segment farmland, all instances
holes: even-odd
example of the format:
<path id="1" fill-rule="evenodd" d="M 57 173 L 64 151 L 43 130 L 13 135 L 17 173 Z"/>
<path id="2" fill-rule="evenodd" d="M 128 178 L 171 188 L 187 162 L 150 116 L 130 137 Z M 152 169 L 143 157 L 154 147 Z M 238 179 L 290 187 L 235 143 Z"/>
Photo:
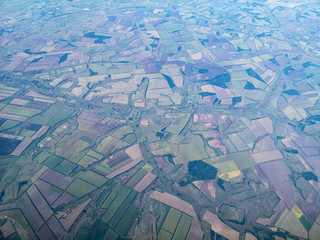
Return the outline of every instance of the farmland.
<path id="1" fill-rule="evenodd" d="M 171 239 L 175 240 L 230 239 L 319 239 L 320 225 L 320 71 L 319 0 L 228 1 L 189 0 L 155 1 L 113 1 L 1 0 L 0 17 L 0 239 L 98 239 Z"/>

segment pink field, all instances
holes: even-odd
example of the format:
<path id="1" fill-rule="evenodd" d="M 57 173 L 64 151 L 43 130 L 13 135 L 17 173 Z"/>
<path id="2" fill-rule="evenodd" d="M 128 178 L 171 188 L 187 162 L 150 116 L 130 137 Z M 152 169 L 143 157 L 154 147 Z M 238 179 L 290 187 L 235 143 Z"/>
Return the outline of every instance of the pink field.
<path id="1" fill-rule="evenodd" d="M 31 138 L 31 139 L 35 139 L 40 137 L 44 134 L 46 133 L 49 128 L 48 126 L 42 126 Z"/>
<path id="2" fill-rule="evenodd" d="M 282 159 L 283 157 L 282 155 L 275 145 L 271 137 L 269 135 L 261 140 L 256 144 L 254 149 L 250 151 L 249 152 L 251 156 L 255 161 L 256 163 L 260 163 L 275 160 Z"/>
<path id="3" fill-rule="evenodd" d="M 285 205 L 284 201 L 280 201 L 277 206 L 276 206 L 274 210 L 274 214 L 269 218 L 259 218 L 256 222 L 262 225 L 267 226 L 265 225 L 274 226 L 274 224 L 275 224 L 286 209 L 286 205 Z"/>
<path id="4" fill-rule="evenodd" d="M 253 133 L 256 138 L 267 134 L 268 133 L 264 127 L 263 129 L 263 127 L 257 120 L 253 120 L 252 122 L 251 120 L 251 126 L 249 128 L 252 133 Z"/>
<path id="5" fill-rule="evenodd" d="M 206 221 L 211 225 L 211 229 L 215 232 L 226 238 L 230 240 L 238 240 L 240 235 L 238 231 L 235 230 L 228 226 L 219 219 L 216 215 L 212 213 L 207 210 L 203 218 Z"/>
<path id="6" fill-rule="evenodd" d="M 141 157 L 141 159 L 137 159 L 132 161 L 125 165 L 117 169 L 106 176 L 107 178 L 111 179 L 128 170 L 137 165 L 142 159 Z"/>
<path id="7" fill-rule="evenodd" d="M 19 106 L 24 106 L 31 101 L 24 99 L 14 98 L 10 103 L 10 104 L 21 105 Z"/>
<path id="8" fill-rule="evenodd" d="M 26 94 L 24 95 L 33 97 L 37 98 L 41 98 L 44 99 L 53 100 L 55 101 L 56 99 L 51 97 L 40 94 L 32 90 L 30 91 Z"/>
<path id="9" fill-rule="evenodd" d="M 274 143 L 271 137 L 269 136 L 266 137 L 262 139 L 258 142 L 256 144 L 254 150 L 253 150 L 249 152 L 255 153 L 264 152 L 266 151 L 277 150 L 277 148 Z"/>
<path id="10" fill-rule="evenodd" d="M 141 159 L 140 161 L 141 161 L 143 157 L 138 144 L 137 144 L 135 145 L 134 145 L 126 149 L 125 151 L 128 156 L 134 160 Z"/>
<path id="11" fill-rule="evenodd" d="M 11 155 L 16 156 L 20 156 L 21 153 L 30 145 L 33 140 L 32 138 L 25 137 L 21 143 L 20 141 L 20 143 L 11 154 Z"/>
<path id="12" fill-rule="evenodd" d="M 25 122 L 28 118 L 26 117 L 14 115 L 5 113 L 0 113 L 0 118 L 12 120 L 23 122 Z"/>
<path id="13" fill-rule="evenodd" d="M 216 196 L 216 190 L 217 180 L 207 180 L 203 181 L 196 181 L 192 183 L 205 195 L 208 195 L 212 197 L 214 199 Z"/>
<path id="14" fill-rule="evenodd" d="M 139 192 L 141 192 L 147 188 L 154 180 L 154 179 L 158 176 L 149 172 L 135 185 L 134 190 L 135 190 Z"/>
<path id="15" fill-rule="evenodd" d="M 297 189 L 294 185 L 290 178 L 291 171 L 290 170 L 282 160 L 278 160 L 274 161 L 271 161 L 259 164 L 260 169 L 272 185 L 274 188 L 279 197 L 283 200 L 288 209 L 292 209 L 292 208 L 297 202 L 301 197 L 300 194 Z"/>
<path id="16" fill-rule="evenodd" d="M 81 213 L 87 206 L 90 203 L 91 199 L 88 199 L 87 201 L 77 206 L 73 209 L 72 209 L 70 213 L 67 214 L 67 216 L 64 215 L 67 213 L 58 212 L 56 215 L 62 225 L 67 232 L 69 228 L 70 228 Z"/>
<path id="17" fill-rule="evenodd" d="M 246 233 L 245 236 L 245 240 L 257 240 L 257 238 L 253 235 L 250 233 Z"/>

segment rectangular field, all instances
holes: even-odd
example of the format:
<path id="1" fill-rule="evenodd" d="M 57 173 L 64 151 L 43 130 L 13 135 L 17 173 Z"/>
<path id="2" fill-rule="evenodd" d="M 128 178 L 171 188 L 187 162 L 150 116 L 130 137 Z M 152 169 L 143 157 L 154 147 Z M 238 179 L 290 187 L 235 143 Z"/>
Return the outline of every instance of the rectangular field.
<path id="1" fill-rule="evenodd" d="M 3 108 L 1 112 L 3 113 L 15 115 L 27 117 L 31 117 L 41 112 L 41 110 L 37 109 L 23 107 L 19 106 L 11 105 L 8 104 Z"/>
<path id="2" fill-rule="evenodd" d="M 96 187 L 80 179 L 76 178 L 68 187 L 66 190 L 67 192 L 76 197 L 80 198 L 84 196 L 97 189 Z"/>

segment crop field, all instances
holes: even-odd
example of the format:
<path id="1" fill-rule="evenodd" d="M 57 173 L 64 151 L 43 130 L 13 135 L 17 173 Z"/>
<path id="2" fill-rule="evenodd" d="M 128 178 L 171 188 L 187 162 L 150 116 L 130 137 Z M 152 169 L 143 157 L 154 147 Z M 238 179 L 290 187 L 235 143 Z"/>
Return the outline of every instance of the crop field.
<path id="1" fill-rule="evenodd" d="M 94 158 L 87 155 L 85 155 L 85 156 L 81 158 L 81 160 L 76 164 L 78 164 L 86 168 L 90 165 L 96 162 L 98 160 Z"/>
<path id="2" fill-rule="evenodd" d="M 172 233 L 170 233 L 163 229 L 161 229 L 157 237 L 159 240 L 163 240 L 172 239 Z"/>
<path id="3" fill-rule="evenodd" d="M 116 150 L 118 149 L 122 149 L 129 145 L 128 144 L 128 143 L 122 141 L 114 137 L 110 136 L 104 138 L 99 144 L 95 150 L 106 155 L 110 155 L 112 153 Z"/>
<path id="4" fill-rule="evenodd" d="M 101 187 L 103 185 L 107 182 L 108 182 L 108 179 L 96 173 L 89 170 L 85 171 L 82 171 L 77 174 L 77 178 L 81 179 L 87 182 L 92 184 L 97 187 Z"/>
<path id="5" fill-rule="evenodd" d="M 58 156 L 57 156 L 54 155 L 49 157 L 42 163 L 46 166 L 53 169 L 60 164 L 63 160 L 64 159 Z"/>
<path id="6" fill-rule="evenodd" d="M 72 162 L 65 160 L 64 160 L 60 162 L 54 169 L 59 172 L 65 175 L 68 175 L 78 166 Z"/>
<path id="7" fill-rule="evenodd" d="M 182 213 L 179 211 L 173 208 L 170 208 L 170 209 L 162 226 L 162 229 L 166 230 L 167 232 L 174 233 L 178 223 L 181 217 Z"/>
<path id="8" fill-rule="evenodd" d="M 182 118 L 177 120 L 175 120 L 167 129 L 167 131 L 175 134 L 180 134 L 181 132 L 184 128 L 188 122 L 191 117 L 191 114 L 185 114 L 187 115 Z"/>
<path id="9" fill-rule="evenodd" d="M 132 187 L 148 173 L 148 171 L 142 168 L 133 176 L 132 177 L 126 184 L 126 186 L 131 187 Z"/>
<path id="10" fill-rule="evenodd" d="M 103 156 L 96 152 L 91 150 L 90 150 L 86 153 L 89 157 L 90 156 L 98 160 L 100 160 L 104 157 Z"/>
<path id="11" fill-rule="evenodd" d="M 131 127 L 129 126 L 124 126 L 120 128 L 115 131 L 112 135 L 112 136 L 116 138 L 121 139 L 126 135 L 131 134 L 129 133 L 133 133 L 133 131 Z"/>
<path id="12" fill-rule="evenodd" d="M 87 148 L 93 144 L 83 140 L 82 138 L 84 134 L 78 131 L 75 131 L 72 135 L 68 135 L 64 136 L 57 146 L 56 153 L 57 155 L 62 157 L 68 159 L 75 155 L 79 154 L 79 153 Z"/>
<path id="13" fill-rule="evenodd" d="M 5 122 L 3 122 L 0 126 L 0 132 L 4 131 L 13 127 L 19 124 L 20 123 L 19 121 L 11 120 L 5 120 Z"/>
<path id="14" fill-rule="evenodd" d="M 1 0 L 0 6 L 0 239 L 45 240 L 73 239 L 78 240 L 113 240 L 133 239 L 186 240 L 217 239 L 246 240 L 269 239 L 301 239 L 320 240 L 320 44 L 320 0 L 265 0 L 239 1 L 179 0 L 165 1 L 153 0 L 113 1 Z"/>
<path id="15" fill-rule="evenodd" d="M 191 216 L 184 214 L 182 214 L 182 215 L 177 226 L 174 234 L 172 239 L 174 240 L 185 239 L 187 236 L 189 229 L 191 226 L 193 219 Z"/>
<path id="16" fill-rule="evenodd" d="M 30 108 L 23 107 L 19 106 L 11 105 L 6 105 L 1 111 L 1 112 L 9 114 L 18 115 L 20 116 L 31 117 L 41 112 L 41 110 Z"/>
<path id="17" fill-rule="evenodd" d="M 39 179 L 35 181 L 35 184 L 46 200 L 49 204 L 50 205 L 52 205 L 58 198 L 63 192 L 63 190 L 44 181 L 40 179 Z"/>
<path id="18" fill-rule="evenodd" d="M 73 112 L 74 111 L 70 108 L 68 108 L 61 103 L 56 103 L 52 105 L 45 111 L 45 112 L 32 119 L 32 123 L 50 126 L 54 126 L 56 124 L 69 117 Z"/>
<path id="19" fill-rule="evenodd" d="M 188 233 L 188 232 L 194 218 L 190 216 L 177 210 L 176 209 L 171 207 L 166 217 L 158 234 L 158 239 L 174 239 L 176 240 L 181 239 L 185 239 Z"/>
<path id="20" fill-rule="evenodd" d="M 6 138 L 0 137 L 0 155 L 7 155 L 14 151 L 15 148 L 20 144 L 21 140 Z"/>
<path id="21" fill-rule="evenodd" d="M 102 208 L 106 209 L 101 219 L 105 222 L 112 228 L 121 236 L 125 236 L 137 214 L 138 210 L 132 206 L 132 203 L 136 197 L 137 192 L 126 187 L 125 186 L 117 185 L 108 195 L 102 205 Z M 108 188 L 110 192 L 110 190 L 112 189 Z"/>
<path id="22" fill-rule="evenodd" d="M 40 163 L 43 163 L 50 155 L 51 154 L 45 151 L 42 151 L 38 156 L 34 158 L 34 160 Z"/>
<path id="23" fill-rule="evenodd" d="M 6 216 L 13 219 L 13 220 L 18 222 L 27 233 L 28 237 L 29 237 L 32 239 L 37 239 L 31 227 L 25 218 L 22 212 L 18 209 L 14 209 L 12 210 L 0 211 L 0 216 Z"/>
<path id="24" fill-rule="evenodd" d="M 104 176 L 106 176 L 112 172 L 113 170 L 112 168 L 108 167 L 109 166 L 104 163 L 100 163 L 98 164 L 97 164 L 90 168 L 92 170 Z"/>
<path id="25" fill-rule="evenodd" d="M 171 154 L 174 156 L 174 160 L 175 164 L 184 163 L 186 163 L 192 161 L 204 159 L 208 158 L 205 148 L 204 149 L 205 144 L 200 136 L 194 135 L 192 139 L 191 143 L 185 144 L 178 144 L 176 145 L 168 143 L 162 143 L 158 145 L 159 150 L 158 151 L 154 151 L 155 154 L 160 153 L 163 155 L 167 154 Z"/>
<path id="26" fill-rule="evenodd" d="M 80 179 L 76 178 L 68 187 L 66 190 L 67 192 L 76 197 L 80 198 L 84 196 L 97 189 L 96 187 Z"/>

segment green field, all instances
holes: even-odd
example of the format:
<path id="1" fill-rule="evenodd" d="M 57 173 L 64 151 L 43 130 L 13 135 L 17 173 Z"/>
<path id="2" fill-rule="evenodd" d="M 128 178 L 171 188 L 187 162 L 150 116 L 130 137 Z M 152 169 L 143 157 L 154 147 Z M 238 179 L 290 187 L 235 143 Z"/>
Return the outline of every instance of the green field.
<path id="1" fill-rule="evenodd" d="M 307 231 L 308 231 L 310 230 L 312 226 L 311 224 L 305 216 L 306 215 L 302 215 L 299 219 L 302 224 Z"/>
<path id="2" fill-rule="evenodd" d="M 81 139 L 77 139 L 77 135 L 76 137 L 72 136 L 71 135 L 69 139 L 68 136 L 62 140 L 57 147 L 56 152 L 62 155 L 68 155 L 66 156 L 77 154 L 79 153 L 85 149 L 91 145 L 87 142 Z M 65 152 L 64 154 L 61 152 Z M 71 144 L 68 144 L 69 143 Z"/>
<path id="3" fill-rule="evenodd" d="M 320 226 L 320 214 L 311 228 L 309 232 L 309 238 L 311 239 L 315 239 L 319 238 Z"/>
<path id="4" fill-rule="evenodd" d="M 86 141 L 82 138 L 84 134 L 82 132 L 78 131 L 74 131 L 71 135 L 66 135 L 61 139 L 57 145 L 56 150 L 56 155 L 60 156 L 64 158 L 69 159 L 72 157 L 82 153 L 82 151 L 89 147 L 93 143 L 90 141 Z"/>
<path id="5" fill-rule="evenodd" d="M 119 184 L 118 183 L 115 187 L 105 200 L 102 205 L 101 208 L 105 208 L 107 209 L 117 195 L 120 189 L 121 189 L 121 185 Z"/>
<path id="6" fill-rule="evenodd" d="M 190 216 L 185 214 L 182 214 L 182 215 L 179 222 L 174 234 L 173 238 L 171 239 L 175 240 L 186 239 L 188 232 L 193 220 L 193 217 Z"/>
<path id="7" fill-rule="evenodd" d="M 103 240 L 118 240 L 119 236 L 113 229 L 109 228 L 104 237 Z"/>
<path id="8" fill-rule="evenodd" d="M 82 158 L 85 156 L 88 150 L 86 149 L 82 151 L 76 155 L 74 155 L 67 159 L 70 161 L 75 162 L 73 163 L 78 163 L 81 159 Z"/>
<path id="9" fill-rule="evenodd" d="M 74 196 L 78 198 L 80 198 L 84 196 L 97 189 L 96 187 L 80 179 L 76 178 L 68 187 L 66 190 L 69 193 Z"/>
<path id="10" fill-rule="evenodd" d="M 158 238 L 156 239 L 161 240 L 168 240 L 172 239 L 172 234 L 162 229 L 161 229 L 158 235 Z"/>
<path id="11" fill-rule="evenodd" d="M 45 151 L 42 151 L 38 156 L 34 158 L 34 160 L 40 163 L 43 163 L 50 155 L 51 154 Z"/>
<path id="12" fill-rule="evenodd" d="M 79 230 L 76 235 L 75 234 L 74 240 L 86 240 L 88 235 L 89 235 L 89 229 L 87 227 L 83 226 L 81 226 Z"/>
<path id="13" fill-rule="evenodd" d="M 135 143 L 137 139 L 135 134 L 130 134 L 126 135 L 123 139 L 122 137 L 122 141 L 123 141 L 129 144 L 130 145 L 134 143 L 134 141 Z"/>
<path id="14" fill-rule="evenodd" d="M 238 151 L 244 151 L 249 149 L 249 147 L 247 145 L 237 133 L 232 134 L 228 135 L 228 137 Z"/>
<path id="15" fill-rule="evenodd" d="M 19 88 L 15 88 L 7 86 L 1 83 L 0 84 L 0 92 L 8 93 L 9 94 L 13 94 L 19 90 Z"/>
<path id="16" fill-rule="evenodd" d="M 142 177 L 148 173 L 148 171 L 142 168 L 132 177 L 131 178 L 126 184 L 126 186 L 131 187 L 135 184 L 136 184 L 138 180 L 142 178 Z"/>
<path id="17" fill-rule="evenodd" d="M 6 130 L 15 126 L 19 124 L 20 122 L 21 124 L 21 122 L 13 120 L 7 120 L 2 124 L 1 124 L 0 128 L 0 132 Z"/>
<path id="18" fill-rule="evenodd" d="M 77 174 L 77 178 L 81 179 L 96 186 L 96 187 L 100 187 L 105 184 L 108 180 L 108 179 L 96 173 L 89 170 L 87 171 L 82 171 Z"/>
<path id="19" fill-rule="evenodd" d="M 204 161 L 218 168 L 221 167 L 221 169 L 224 169 L 224 172 L 233 171 L 239 169 L 241 170 L 244 169 L 252 167 L 256 164 L 255 163 L 252 158 L 248 152 L 236 152 L 238 153 L 233 153 L 217 157 L 213 159 L 208 159 Z"/>
<path id="20" fill-rule="evenodd" d="M 105 185 L 107 185 L 103 192 L 101 193 L 96 202 L 96 206 L 102 207 L 102 205 L 106 199 L 117 185 L 118 184 L 112 181 L 110 181 Z"/>
<path id="21" fill-rule="evenodd" d="M 98 160 L 100 160 L 104 157 L 102 155 L 94 151 L 90 150 L 86 153 L 89 157 L 90 156 Z"/>
<path id="22" fill-rule="evenodd" d="M 137 192 L 135 191 L 131 191 L 127 198 L 124 201 L 121 206 L 114 215 L 111 219 L 109 223 L 109 226 L 113 228 L 115 228 L 119 222 L 122 216 L 124 216 L 125 213 L 133 201 L 136 197 L 137 196 Z"/>
<path id="23" fill-rule="evenodd" d="M 109 167 L 105 164 L 104 163 L 100 163 L 96 165 L 95 165 L 92 167 L 89 168 L 95 170 L 100 173 L 101 173 L 106 176 L 107 175 L 113 171 L 113 169 Z"/>
<path id="24" fill-rule="evenodd" d="M 80 165 L 87 168 L 88 166 L 97 161 L 98 160 L 90 156 L 86 155 L 77 163 Z"/>
<path id="25" fill-rule="evenodd" d="M 50 193 L 57 193 L 59 195 L 63 193 L 63 192 L 64 191 L 59 188 L 55 186 L 51 185 L 50 188 Z"/>
<path id="26" fill-rule="evenodd" d="M 57 102 L 49 107 L 47 111 L 46 111 L 42 114 L 32 119 L 32 123 L 38 124 L 42 125 L 53 126 L 59 122 L 67 118 L 72 114 L 74 110 L 65 106 L 64 105 L 63 103 L 59 102 Z"/>
<path id="27" fill-rule="evenodd" d="M 108 155 L 115 151 L 116 149 L 120 149 L 124 148 L 129 145 L 129 144 L 118 139 L 114 137 L 110 136 L 109 136 L 105 138 L 98 144 L 98 145 L 96 149 L 97 151 L 102 153 L 106 155 Z"/>
<path id="28" fill-rule="evenodd" d="M 32 137 L 35 132 L 35 131 L 30 130 L 26 129 L 22 129 L 24 130 L 20 133 L 21 136 L 28 137 Z"/>
<path id="29" fill-rule="evenodd" d="M 1 111 L 1 112 L 9 114 L 23 116 L 27 117 L 31 117 L 41 112 L 41 110 L 37 109 L 23 107 L 19 106 L 11 105 L 7 104 Z"/>
<path id="30" fill-rule="evenodd" d="M 125 237 L 126 234 L 130 228 L 133 222 L 137 216 L 139 212 L 140 211 L 132 206 L 129 206 L 128 210 L 126 212 L 123 217 L 122 217 L 120 221 L 115 229 L 115 230 L 121 237 Z"/>
<path id="31" fill-rule="evenodd" d="M 112 135 L 112 136 L 116 138 L 121 139 L 126 135 L 127 135 L 131 133 L 133 133 L 133 129 L 129 126 L 124 126 L 120 128 L 115 131 Z"/>
<path id="32" fill-rule="evenodd" d="M 63 174 L 66 175 L 70 174 L 77 166 L 77 165 L 72 162 L 65 160 L 64 160 L 58 164 L 55 168 L 56 171 L 58 171 Z"/>
<path id="33" fill-rule="evenodd" d="M 170 209 L 162 226 L 162 229 L 166 230 L 167 232 L 174 233 L 178 223 L 182 214 L 182 213 L 174 208 L 170 208 Z"/>
<path id="34" fill-rule="evenodd" d="M 190 112 L 189 114 L 187 114 L 181 119 L 174 120 L 174 122 L 170 125 L 169 126 L 166 130 L 169 132 L 170 132 L 174 134 L 180 134 L 188 122 L 191 116 Z"/>
<path id="35" fill-rule="evenodd" d="M 245 143 L 248 144 L 253 143 L 255 141 L 255 137 L 249 129 L 247 129 L 245 130 L 238 133 L 238 134 Z"/>
<path id="36" fill-rule="evenodd" d="M 106 210 L 103 216 L 102 215 L 102 220 L 106 222 L 106 223 L 110 223 L 109 222 L 119 208 L 127 197 L 128 197 L 131 191 L 132 190 L 126 187 L 120 187 L 122 188 L 118 193 L 112 202 Z"/>
<path id="37" fill-rule="evenodd" d="M 58 156 L 53 155 L 51 156 L 50 156 L 42 163 L 46 166 L 53 169 L 59 164 L 63 161 L 63 158 L 62 158 Z"/>
<path id="38" fill-rule="evenodd" d="M 92 230 L 89 235 L 90 237 L 90 239 L 99 240 L 105 239 L 104 238 L 106 234 L 109 229 L 109 227 L 104 221 L 100 220 L 99 220 Z"/>
<path id="39" fill-rule="evenodd" d="M 131 205 L 137 195 L 137 192 L 125 186 L 118 184 L 109 194 L 111 187 L 106 190 L 101 198 L 106 198 L 101 207 L 106 209 L 101 219 L 117 232 L 117 233 L 123 237 L 125 236 L 136 216 L 139 211 Z"/>
<path id="40" fill-rule="evenodd" d="M 168 154 L 172 154 L 174 157 L 174 162 L 175 164 L 186 163 L 191 161 L 200 160 L 208 158 L 208 156 L 205 149 L 205 144 L 200 136 L 196 135 L 195 134 L 192 138 L 190 143 L 186 144 L 174 144 L 166 142 L 163 142 L 159 144 L 159 149 L 161 149 L 163 154 L 163 155 Z"/>
<path id="41" fill-rule="evenodd" d="M 188 232 L 194 218 L 190 216 L 179 211 L 174 208 L 171 207 L 164 221 L 158 234 L 158 239 L 171 239 L 171 238 L 176 240 L 185 239 L 188 233 Z"/>
<path id="42" fill-rule="evenodd" d="M 213 163 L 211 165 L 215 167 L 219 170 L 219 173 L 222 173 L 234 171 L 238 170 L 238 168 L 234 162 L 235 161 L 227 161 L 223 162 Z"/>

